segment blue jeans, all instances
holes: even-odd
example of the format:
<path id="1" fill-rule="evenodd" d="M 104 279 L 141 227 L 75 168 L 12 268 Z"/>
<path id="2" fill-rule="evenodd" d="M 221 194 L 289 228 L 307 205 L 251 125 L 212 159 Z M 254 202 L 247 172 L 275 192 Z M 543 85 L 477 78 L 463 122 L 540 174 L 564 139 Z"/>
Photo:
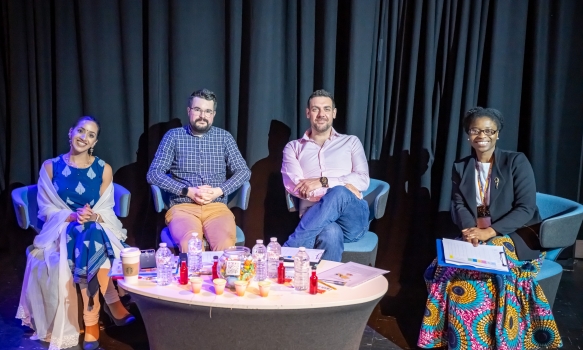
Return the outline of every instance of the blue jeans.
<path id="1" fill-rule="evenodd" d="M 358 199 L 350 190 L 343 186 L 337 186 L 332 188 L 314 205 L 306 211 L 294 232 L 283 245 L 289 247 L 298 247 L 303 246 L 307 248 L 325 249 L 321 259 L 335 261 L 341 261 L 345 243 L 354 242 L 360 239 L 368 229 L 369 221 L 369 211 L 367 201 Z"/>

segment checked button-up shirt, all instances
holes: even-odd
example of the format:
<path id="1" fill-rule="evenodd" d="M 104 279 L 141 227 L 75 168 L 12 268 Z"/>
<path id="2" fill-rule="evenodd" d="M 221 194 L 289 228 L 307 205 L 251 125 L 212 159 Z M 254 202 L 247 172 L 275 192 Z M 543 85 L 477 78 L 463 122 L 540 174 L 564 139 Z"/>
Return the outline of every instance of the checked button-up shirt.
<path id="1" fill-rule="evenodd" d="M 193 187 L 204 185 L 221 188 L 224 194 L 213 201 L 226 203 L 228 195 L 240 187 L 244 182 L 249 180 L 251 173 L 237 146 L 231 134 L 225 130 L 212 126 L 203 136 L 196 136 L 191 133 L 189 125 L 169 130 L 163 137 L 147 175 L 148 182 L 157 186 L 169 193 L 170 206 L 181 203 L 194 203 L 189 197 L 181 195 L 182 189 L 186 187 Z M 227 170 L 232 174 L 227 180 Z"/>

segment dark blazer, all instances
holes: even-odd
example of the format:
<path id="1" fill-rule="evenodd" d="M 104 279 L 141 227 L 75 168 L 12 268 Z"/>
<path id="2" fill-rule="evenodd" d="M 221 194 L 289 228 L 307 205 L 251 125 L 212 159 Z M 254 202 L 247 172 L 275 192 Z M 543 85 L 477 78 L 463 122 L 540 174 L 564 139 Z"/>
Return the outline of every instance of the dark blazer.
<path id="1" fill-rule="evenodd" d="M 496 148 L 494 152 L 495 159 L 491 174 L 490 193 L 490 211 L 492 223 L 491 227 L 499 234 L 508 234 L 514 232 L 519 228 L 525 225 L 529 226 L 540 222 L 541 220 L 536 203 L 536 188 L 533 170 L 524 153 L 503 150 Z M 476 160 L 474 151 L 472 149 L 472 155 L 455 162 L 452 171 L 452 218 L 460 229 L 476 227 L 477 212 L 475 171 L 476 167 Z M 497 187 L 495 181 L 496 177 L 499 181 Z"/>

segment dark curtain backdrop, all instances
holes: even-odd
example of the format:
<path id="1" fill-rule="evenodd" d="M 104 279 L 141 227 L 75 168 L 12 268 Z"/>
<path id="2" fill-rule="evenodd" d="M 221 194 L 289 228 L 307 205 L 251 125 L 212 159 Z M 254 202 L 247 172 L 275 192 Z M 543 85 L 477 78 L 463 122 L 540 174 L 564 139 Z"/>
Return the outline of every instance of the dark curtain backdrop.
<path id="1" fill-rule="evenodd" d="M 304 111 L 307 97 L 314 89 L 325 88 L 335 94 L 339 114 L 333 125 L 341 132 L 358 135 L 370 160 L 371 176 L 390 182 L 391 189 L 386 216 L 372 225 L 380 237 L 378 266 L 392 269 L 390 293 L 399 302 L 408 301 L 407 286 L 422 282 L 421 271 L 434 254 L 433 241 L 447 225 L 453 161 L 471 151 L 459 124 L 464 112 L 476 104 L 500 109 L 507 119 L 498 147 L 525 152 L 534 167 L 538 190 L 576 200 L 582 198 L 583 100 L 583 2 L 575 0 L 542 1 L 432 0 L 317 0 L 198 1 L 186 0 L 116 0 L 87 1 L 1 0 L 0 5 L 0 182 L 4 222 L 15 224 L 8 191 L 18 185 L 35 183 L 43 160 L 68 151 L 67 129 L 78 116 L 89 114 L 102 120 L 102 133 L 94 152 L 113 166 L 115 180 L 132 191 L 132 214 L 124 220 L 130 243 L 153 248 L 164 218 L 153 213 L 145 173 L 163 133 L 187 120 L 186 99 L 192 91 L 205 87 L 215 91 L 219 99 L 215 125 L 231 131 L 253 172 L 250 209 L 235 213 L 247 236 L 247 246 L 252 246 L 254 239 L 276 235 L 283 241 L 297 223 L 297 216 L 286 213 L 280 175 L 281 149 L 290 138 L 299 138 L 309 126 Z M 410 312 L 391 308 L 391 303 L 383 305 L 383 313 Z M 14 244 L 15 233 L 3 238 Z M 416 333 L 419 322 L 409 328 Z"/>

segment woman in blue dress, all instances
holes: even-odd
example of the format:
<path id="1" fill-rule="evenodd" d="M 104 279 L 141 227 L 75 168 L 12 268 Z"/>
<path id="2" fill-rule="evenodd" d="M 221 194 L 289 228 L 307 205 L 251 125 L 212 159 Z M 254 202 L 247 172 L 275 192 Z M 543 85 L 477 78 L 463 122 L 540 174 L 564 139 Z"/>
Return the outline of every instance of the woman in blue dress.
<path id="1" fill-rule="evenodd" d="M 20 304 L 16 317 L 22 319 L 23 323 L 36 331 L 32 338 L 51 342 L 51 349 L 65 348 L 78 345 L 79 327 L 76 323 L 77 308 L 75 283 L 79 284 L 83 300 L 83 317 L 85 325 L 84 349 L 96 349 L 99 345 L 99 290 L 103 294 L 106 304 L 103 309 L 119 325 L 128 324 L 136 320 L 123 306 L 108 273 L 112 262 L 122 248 L 127 233 L 113 211 L 114 202 L 112 170 L 108 164 L 92 154 L 101 128 L 94 117 L 85 116 L 80 118 L 69 131 L 70 152 L 46 161 L 41 168 L 38 187 L 39 218 L 46 223 L 34 242 L 34 248 L 28 257 Z"/>

